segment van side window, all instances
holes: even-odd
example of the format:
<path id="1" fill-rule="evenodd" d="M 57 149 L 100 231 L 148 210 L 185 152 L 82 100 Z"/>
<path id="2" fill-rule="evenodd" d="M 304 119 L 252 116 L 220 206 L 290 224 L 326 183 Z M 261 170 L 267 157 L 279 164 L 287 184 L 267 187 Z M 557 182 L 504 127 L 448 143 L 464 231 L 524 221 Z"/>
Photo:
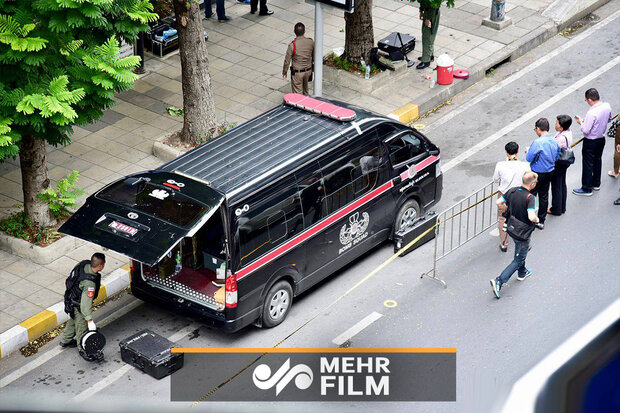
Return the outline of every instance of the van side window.
<path id="1" fill-rule="evenodd" d="M 352 151 L 339 155 L 336 160 L 326 165 L 323 169 L 323 174 L 325 182 L 326 199 L 325 200 L 325 208 L 327 213 L 332 213 L 350 203 L 375 187 L 379 166 L 385 162 L 387 158 L 381 156 L 379 144 L 375 143 L 371 143 L 363 148 L 356 148 Z"/>
<path id="2" fill-rule="evenodd" d="M 303 229 L 301 207 L 296 186 L 293 184 L 279 191 L 262 202 L 260 195 L 256 197 L 256 203 L 249 202 L 250 210 L 242 214 L 238 219 L 240 251 L 240 267 L 248 264 L 299 232 Z"/>
<path id="3" fill-rule="evenodd" d="M 393 165 L 397 165 L 406 161 L 414 158 L 424 153 L 425 151 L 425 145 L 418 137 L 411 133 L 407 133 L 398 136 L 388 142 L 388 145 L 390 153 L 390 158 Z"/>
<path id="4" fill-rule="evenodd" d="M 300 193 L 301 205 L 303 212 L 303 219 L 305 228 L 307 228 L 320 220 L 324 216 L 323 209 L 323 204 L 325 197 L 325 192 L 323 179 L 317 174 L 316 174 L 302 180 L 302 181 L 298 183 Z"/>

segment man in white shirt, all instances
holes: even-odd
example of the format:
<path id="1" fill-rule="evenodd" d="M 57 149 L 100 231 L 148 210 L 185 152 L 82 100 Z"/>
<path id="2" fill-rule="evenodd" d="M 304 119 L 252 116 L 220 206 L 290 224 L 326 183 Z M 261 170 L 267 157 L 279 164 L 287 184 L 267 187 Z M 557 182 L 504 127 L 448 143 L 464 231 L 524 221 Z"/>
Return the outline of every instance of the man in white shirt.
<path id="1" fill-rule="evenodd" d="M 518 153 L 519 147 L 517 143 L 511 141 L 505 145 L 507 160 L 498 162 L 496 165 L 493 177 L 494 181 L 499 183 L 498 190 L 499 191 L 498 198 L 502 196 L 511 188 L 522 186 L 523 183 L 522 178 L 525 172 L 530 172 L 530 166 L 528 162 L 518 161 Z M 498 205 L 498 225 L 500 241 L 499 247 L 502 252 L 506 252 L 508 248 L 509 238 L 503 228 L 506 219 L 503 215 L 506 210 L 505 204 L 503 205 Z"/>

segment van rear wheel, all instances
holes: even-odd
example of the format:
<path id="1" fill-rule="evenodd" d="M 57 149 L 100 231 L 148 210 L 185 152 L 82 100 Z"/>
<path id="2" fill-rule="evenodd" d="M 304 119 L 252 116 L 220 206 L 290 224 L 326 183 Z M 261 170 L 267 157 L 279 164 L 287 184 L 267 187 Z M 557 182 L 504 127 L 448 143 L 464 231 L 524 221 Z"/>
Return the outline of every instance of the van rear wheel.
<path id="1" fill-rule="evenodd" d="M 262 318 L 262 325 L 267 328 L 271 328 L 276 326 L 283 322 L 287 315 L 292 304 L 293 293 L 291 286 L 287 281 L 282 280 L 273 285 L 265 297 L 263 305 Z"/>
<path id="2" fill-rule="evenodd" d="M 420 207 L 417 201 L 411 199 L 406 201 L 400 209 L 396 217 L 394 228 L 395 233 L 404 228 L 408 229 L 412 227 L 415 220 L 420 217 L 421 211 Z"/>

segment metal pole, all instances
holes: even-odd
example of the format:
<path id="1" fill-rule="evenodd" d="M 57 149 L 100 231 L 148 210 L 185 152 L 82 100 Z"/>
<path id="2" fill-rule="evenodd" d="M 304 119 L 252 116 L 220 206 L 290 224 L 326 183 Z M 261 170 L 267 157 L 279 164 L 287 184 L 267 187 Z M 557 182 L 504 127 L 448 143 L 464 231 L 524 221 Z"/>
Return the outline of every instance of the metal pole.
<path id="1" fill-rule="evenodd" d="M 323 54 L 323 16 L 322 3 L 316 2 L 315 0 L 315 36 L 314 59 L 314 95 L 321 98 L 322 94 Z"/>
<path id="2" fill-rule="evenodd" d="M 140 32 L 138 36 L 138 38 L 136 42 L 136 53 L 140 58 L 140 64 L 134 71 L 134 73 L 139 74 L 143 74 L 147 71 L 145 71 L 144 62 L 145 57 L 144 54 L 144 38 L 145 34 L 144 32 Z"/>

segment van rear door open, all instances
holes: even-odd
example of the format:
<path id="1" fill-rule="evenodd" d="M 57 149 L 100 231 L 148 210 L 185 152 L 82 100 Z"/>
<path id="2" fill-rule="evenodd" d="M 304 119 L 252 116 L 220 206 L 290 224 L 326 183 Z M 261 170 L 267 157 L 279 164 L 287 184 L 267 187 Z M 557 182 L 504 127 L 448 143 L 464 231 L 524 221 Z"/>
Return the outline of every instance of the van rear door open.
<path id="1" fill-rule="evenodd" d="M 159 173 L 147 172 L 129 176 L 107 186 L 87 199 L 86 203 L 60 227 L 59 232 L 79 238 L 113 250 L 150 266 L 157 264 L 183 237 L 193 236 L 212 215 L 217 211 L 224 200 L 224 196 L 203 183 L 176 174 L 164 172 Z"/>

